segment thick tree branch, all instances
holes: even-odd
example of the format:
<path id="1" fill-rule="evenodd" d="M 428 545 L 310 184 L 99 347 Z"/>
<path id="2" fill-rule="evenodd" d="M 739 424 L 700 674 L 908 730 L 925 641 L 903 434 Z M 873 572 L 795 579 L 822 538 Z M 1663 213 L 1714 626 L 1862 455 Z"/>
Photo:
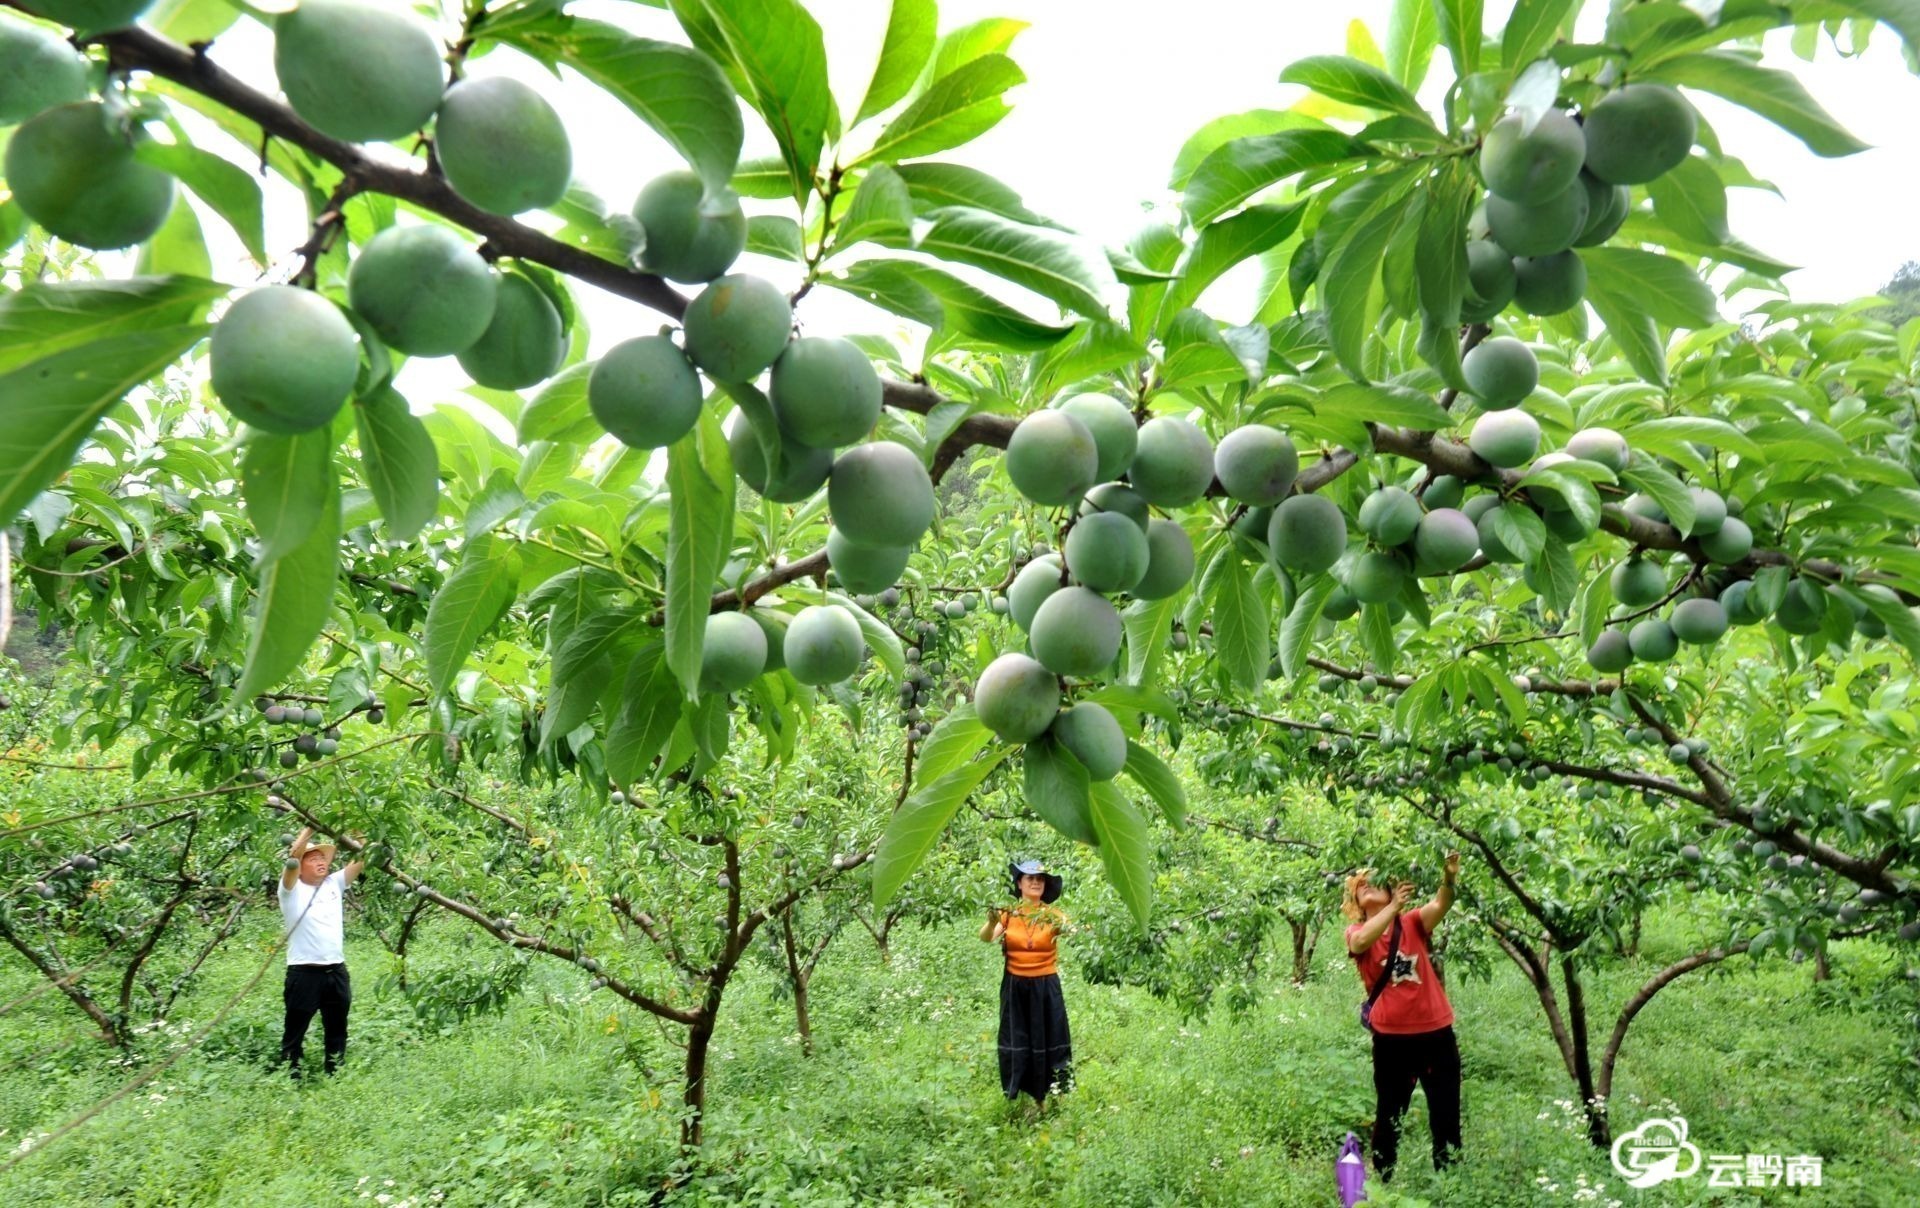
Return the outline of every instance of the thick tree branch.
<path id="1" fill-rule="evenodd" d="M 1685 973 L 1720 962 L 1731 956 L 1748 950 L 1751 941 L 1740 942 L 1697 952 L 1663 969 L 1645 983 L 1622 1008 L 1602 1056 L 1596 1091 L 1602 1100 L 1610 1098 L 1613 1075 L 1617 1059 L 1633 1020 L 1661 989 Z"/>

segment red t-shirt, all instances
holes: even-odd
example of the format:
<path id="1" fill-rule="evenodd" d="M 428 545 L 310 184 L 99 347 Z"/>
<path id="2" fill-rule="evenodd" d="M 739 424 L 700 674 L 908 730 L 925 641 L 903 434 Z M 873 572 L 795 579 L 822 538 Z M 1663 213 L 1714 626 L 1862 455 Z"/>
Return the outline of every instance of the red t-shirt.
<path id="1" fill-rule="evenodd" d="M 1374 1032 L 1401 1035 L 1427 1033 L 1451 1026 L 1455 1017 L 1432 963 L 1428 935 L 1418 909 L 1402 914 L 1393 974 L 1372 1009 L 1370 1020 Z M 1353 956 L 1365 991 L 1370 992 L 1379 977 L 1387 957 L 1392 931 L 1392 924 L 1370 948 Z M 1356 922 L 1346 930 L 1348 942 L 1365 924 Z"/>

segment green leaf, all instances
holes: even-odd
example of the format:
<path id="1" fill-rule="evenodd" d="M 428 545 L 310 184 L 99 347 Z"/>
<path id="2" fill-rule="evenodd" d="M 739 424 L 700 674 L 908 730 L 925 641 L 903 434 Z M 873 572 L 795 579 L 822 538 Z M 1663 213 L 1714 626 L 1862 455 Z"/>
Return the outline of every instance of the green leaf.
<path id="1" fill-rule="evenodd" d="M 1163 329 L 1179 312 L 1194 304 L 1211 284 L 1237 264 L 1280 243 L 1298 229 L 1305 207 L 1299 202 L 1282 205 L 1256 205 L 1205 227 L 1179 264 L 1179 278 L 1167 290 L 1155 326 Z"/>
<path id="2" fill-rule="evenodd" d="M 1128 907 L 1143 934 L 1147 931 L 1152 907 L 1153 867 L 1151 842 L 1145 820 L 1111 780 L 1092 785 L 1090 816 L 1107 879 Z"/>
<path id="3" fill-rule="evenodd" d="M 931 87 L 886 125 L 872 147 L 853 163 L 888 163 L 937 153 L 968 143 L 996 125 L 1012 110 L 1002 96 L 1009 89 L 1025 82 L 1025 74 L 1012 60 L 1001 54 L 991 54 L 967 63 L 935 81 Z"/>
<path id="4" fill-rule="evenodd" d="M 0 376 L 0 400 L 4 400 L 5 423 L 0 425 L 0 524 L 9 524 L 18 512 L 68 468 L 101 418 L 132 389 L 159 374 L 207 334 L 207 327 L 198 324 L 137 331 L 101 338 L 34 360 Z M 59 348 L 65 342 L 51 335 L 35 337 L 35 346 Z M 0 365 L 17 353 L 7 339 L 0 339 Z M 7 336 L 9 315 L 0 301 L 0 336 Z"/>
<path id="5" fill-rule="evenodd" d="M 1394 78 L 1411 90 L 1417 90 L 1425 78 L 1438 40 L 1438 24 L 1432 0 L 1393 0 L 1383 51 L 1386 68 Z"/>
<path id="6" fill-rule="evenodd" d="M 1580 257 L 1586 264 L 1590 286 L 1597 277 L 1607 292 L 1637 297 L 1642 309 L 1655 320 L 1672 326 L 1696 329 L 1709 326 L 1718 321 L 1717 300 L 1713 292 L 1689 266 L 1672 257 L 1635 248 L 1599 247 L 1580 249 Z"/>
<path id="7" fill-rule="evenodd" d="M 1799 138 L 1815 154 L 1824 157 L 1846 156 L 1867 150 L 1869 146 L 1848 132 L 1809 95 L 1796 77 L 1787 71 L 1763 67 L 1732 51 L 1708 51 L 1674 57 L 1658 64 L 1640 78 L 1708 91 L 1761 116 Z"/>
<path id="8" fill-rule="evenodd" d="M 1620 475 L 1621 483 L 1651 497 L 1667 515 L 1669 523 L 1683 534 L 1690 533 L 1696 517 L 1696 510 L 1690 491 L 1680 479 L 1645 458 L 1636 458 L 1635 463 Z"/>
<path id="9" fill-rule="evenodd" d="M 1176 155 L 1168 184 L 1169 189 L 1183 190 L 1200 163 L 1218 148 L 1230 141 L 1288 130 L 1308 128 L 1325 130 L 1331 128 L 1319 119 L 1293 110 L 1257 109 L 1221 116 L 1208 122 L 1187 139 Z"/>
<path id="10" fill-rule="evenodd" d="M 1433 0 L 1440 42 L 1447 47 L 1455 68 L 1456 78 L 1463 80 L 1478 71 L 1482 42 L 1483 0 Z"/>
<path id="11" fill-rule="evenodd" d="M 1707 160 L 1699 156 L 1689 156 L 1686 160 L 1646 185 L 1658 217 L 1678 235 L 1701 244 L 1718 245 L 1729 240 L 1726 188 L 1718 173 Z"/>
<path id="12" fill-rule="evenodd" d="M 664 657 L 664 648 L 660 642 L 649 642 L 635 655 L 625 671 L 619 711 L 607 733 L 605 747 L 608 774 L 619 783 L 629 784 L 641 777 L 666 746 L 686 712 L 678 684 Z M 662 772 L 674 770 L 663 766 Z"/>
<path id="13" fill-rule="evenodd" d="M 1366 381 L 1364 366 L 1365 341 L 1378 313 L 1375 289 L 1385 247 L 1405 214 L 1404 199 L 1413 182 L 1409 179 L 1382 178 L 1372 197 L 1348 225 L 1321 272 L 1318 285 L 1327 319 L 1327 335 L 1337 358 L 1351 376 Z"/>
<path id="14" fill-rule="evenodd" d="M 1382 673 L 1391 673 L 1396 662 L 1397 646 L 1392 637 L 1393 622 L 1385 604 L 1367 604 L 1362 606 L 1359 621 L 1359 630 L 1363 648 Z"/>
<path id="15" fill-rule="evenodd" d="M 438 512 L 440 487 L 437 449 L 423 422 L 413 414 L 406 400 L 388 386 L 354 403 L 364 477 L 384 517 L 389 540 L 410 542 Z"/>
<path id="16" fill-rule="evenodd" d="M 1264 679 L 1270 657 L 1269 642 L 1270 618 L 1266 603 L 1256 587 L 1245 563 L 1237 557 L 1230 557 L 1219 579 L 1212 610 L 1215 644 L 1220 661 L 1230 680 L 1244 690 L 1253 691 Z"/>
<path id="17" fill-rule="evenodd" d="M 1561 27 L 1576 6 L 1577 0 L 1518 0 L 1502 33 L 1502 65 L 1512 74 L 1530 64 L 1556 41 Z"/>
<path id="18" fill-rule="evenodd" d="M 934 328 L 944 328 L 990 345 L 1021 351 L 1034 351 L 1050 347 L 1069 333 L 1070 327 L 1043 323 L 1029 317 L 953 275 L 935 267 L 904 260 L 866 260 L 851 265 L 842 275 L 821 277 L 821 284 L 852 294 L 890 312 Z"/>
<path id="19" fill-rule="evenodd" d="M 338 483 L 330 474 L 324 482 L 321 513 L 303 543 L 264 567 L 259 577 L 255 605 L 250 618 L 244 668 L 233 690 L 233 701 L 244 703 L 260 692 L 281 683 L 299 667 L 310 646 L 321 633 L 330 614 L 338 567 L 340 520 Z"/>
<path id="20" fill-rule="evenodd" d="M 1058 224 L 1026 207 L 1017 191 L 991 175 L 961 164 L 930 161 L 898 165 L 892 170 L 907 184 L 915 214 L 925 214 L 955 206 L 984 210 L 1027 225 L 1059 228 Z"/>
<path id="21" fill-rule="evenodd" d="M 865 173 L 835 231 L 834 244 L 836 250 L 866 240 L 906 240 L 909 236 L 914 212 L 912 199 L 906 181 L 890 167 L 876 164 Z"/>
<path id="22" fill-rule="evenodd" d="M 1706 442 L 1723 451 L 1737 454 L 1756 463 L 1764 463 L 1767 459 L 1764 449 L 1744 432 L 1725 420 L 1707 416 L 1668 416 L 1638 422 L 1621 429 L 1633 448 L 1645 448 L 1648 452 L 1665 453 L 1671 445 L 1695 441 Z"/>
<path id="23" fill-rule="evenodd" d="M 1609 576 L 1605 574 L 1595 574 L 1580 595 L 1578 610 L 1579 614 L 1579 637 L 1582 647 L 1591 647 L 1605 628 L 1605 624 L 1611 610 L 1612 600 Z"/>
<path id="24" fill-rule="evenodd" d="M 1328 417 L 1402 426 L 1425 431 L 1436 431 L 1450 426 L 1455 420 L 1429 396 L 1407 387 L 1344 383 L 1327 390 L 1314 404 L 1316 414 Z"/>
<path id="25" fill-rule="evenodd" d="M 168 38 L 184 45 L 211 40 L 231 27 L 241 16 L 238 6 L 228 0 L 158 0 L 143 17 L 142 22 Z"/>
<path id="26" fill-rule="evenodd" d="M 937 81 L 965 65 L 987 55 L 1008 53 L 1015 38 L 1029 27 L 1027 22 L 1006 17 L 989 17 L 957 27 L 939 39 L 931 68 L 927 73 L 927 79 Z"/>
<path id="27" fill-rule="evenodd" d="M 525 508 L 528 501 L 507 469 L 496 469 L 469 502 L 464 522 L 465 535 L 470 538 L 490 530 Z"/>
<path id="28" fill-rule="evenodd" d="M 1548 537 L 1543 523 L 1533 509 L 1516 500 L 1501 504 L 1491 511 L 1489 521 L 1493 536 L 1524 563 L 1537 557 Z"/>
<path id="29" fill-rule="evenodd" d="M 241 491 L 248 517 L 263 542 L 258 558 L 262 564 L 278 559 L 303 544 L 319 518 L 333 471 L 331 462 L 332 438 L 326 428 L 290 436 L 254 431 L 247 443 L 240 465 Z"/>
<path id="30" fill-rule="evenodd" d="M 1430 124 L 1431 119 L 1408 88 L 1379 68 L 1346 56 L 1316 55 L 1294 61 L 1282 71 L 1279 82 L 1302 85 L 1333 100 L 1377 111 L 1399 113 Z"/>
<path id="31" fill-rule="evenodd" d="M 135 157 L 176 177 L 229 225 L 257 264 L 267 263 L 262 192 L 255 176 L 222 156 L 184 143 L 168 144 L 148 140 L 137 147 Z"/>
<path id="32" fill-rule="evenodd" d="M 429 682 L 437 694 L 446 692 L 483 635 L 499 621 L 515 599 L 521 567 L 517 551 L 489 534 L 481 534 L 466 543 L 460 564 L 431 599 L 422 636 L 423 655 Z"/>
<path id="33" fill-rule="evenodd" d="M 135 267 L 136 274 L 143 276 L 177 274 L 201 278 L 211 276 L 211 261 L 200 222 L 192 206 L 183 195 L 176 194 L 163 226 L 141 246 Z M 0 251 L 12 246 L 4 231 L 0 231 Z M 0 209 L 0 220 L 9 209 L 18 211 L 16 206 L 9 202 Z"/>
<path id="34" fill-rule="evenodd" d="M 666 554 L 665 613 L 666 661 L 689 700 L 698 696 L 704 636 L 713 586 L 732 542 L 735 480 L 726 440 L 712 408 L 705 409 L 694 429 L 669 448 L 667 476 L 669 522 Z"/>
<path id="35" fill-rule="evenodd" d="M 1461 304 L 1467 291 L 1467 266 L 1465 230 L 1477 191 L 1470 173 L 1460 169 L 1449 172 L 1430 186 L 1429 203 L 1422 216 L 1414 260 L 1423 330 L 1420 352 L 1449 385 L 1462 390 L 1466 384 L 1460 370 L 1459 333 Z"/>
<path id="36" fill-rule="evenodd" d="M 937 32 L 937 6 L 934 0 L 893 0 L 888 24 L 879 60 L 854 120 L 857 124 L 887 109 L 907 95 L 933 53 Z"/>
<path id="37" fill-rule="evenodd" d="M 1132 685 L 1146 685 L 1153 681 L 1159 662 L 1164 656 L 1173 618 L 1177 611 L 1181 593 L 1158 601 L 1137 601 L 1124 610 L 1122 617 L 1126 638 L 1128 667 L 1125 681 Z"/>
<path id="38" fill-rule="evenodd" d="M 569 367 L 546 382 L 521 414 L 516 425 L 516 436 L 521 445 L 543 440 L 559 443 L 586 444 L 598 439 L 604 431 L 592 414 L 587 397 L 587 383 L 593 368 L 593 363 L 584 362 Z"/>
<path id="39" fill-rule="evenodd" d="M 1620 353 L 1640 376 L 1647 381 L 1663 387 L 1667 384 L 1666 349 L 1652 316 L 1643 309 L 1629 282 L 1595 280 L 1590 274 L 1586 300 L 1603 322 L 1607 333 Z"/>
<path id="40" fill-rule="evenodd" d="M 1181 204 L 1194 226 L 1201 227 L 1263 190 L 1305 170 L 1366 156 L 1366 147 L 1339 131 L 1322 128 L 1287 130 L 1232 140 L 1218 147 L 1200 163 L 1186 184 Z"/>
<path id="41" fill-rule="evenodd" d="M 86 280 L 32 285 L 0 296 L 0 374 L 53 354 L 118 335 L 142 333 L 165 327 L 184 328 L 203 319 L 212 301 L 230 293 L 227 285 L 181 276 L 147 277 L 118 280 Z"/>
<path id="42" fill-rule="evenodd" d="M 1568 615 L 1579 588 L 1579 571 L 1567 546 L 1556 540 L 1547 540 L 1543 544 L 1539 555 L 1531 562 L 1529 582 L 1534 586 L 1550 611 L 1561 616 Z"/>
<path id="43" fill-rule="evenodd" d="M 1102 294 L 1112 273 L 1104 258 L 1080 240 L 1055 231 L 1011 222 L 988 212 L 958 207 L 934 212 L 931 225 L 915 244 L 919 250 L 947 261 L 970 265 L 1033 291 L 1067 310 L 1093 317 L 1106 317 Z"/>
<path id="44" fill-rule="evenodd" d="M 992 732 L 978 719 L 971 702 L 962 701 L 934 726 L 928 737 L 917 746 L 914 770 L 914 785 L 920 786 L 935 782 L 968 762 L 992 739 Z"/>
<path id="45" fill-rule="evenodd" d="M 1337 585 L 1331 575 L 1322 575 L 1315 579 L 1312 585 L 1299 593 L 1280 628 L 1278 655 L 1283 673 L 1289 677 L 1296 677 L 1309 667 L 1307 660 L 1311 651 L 1317 625 L 1325 604 Z"/>
<path id="46" fill-rule="evenodd" d="M 731 177 L 730 187 L 743 197 L 765 200 L 782 200 L 790 197 L 790 183 L 784 162 L 777 155 L 742 161 Z"/>
<path id="47" fill-rule="evenodd" d="M 806 257 L 800 227 L 794 219 L 783 215 L 754 215 L 748 218 L 745 251 L 797 263 L 805 263 Z"/>
<path id="48" fill-rule="evenodd" d="M 803 202 L 810 195 L 828 127 L 838 124 L 829 85 L 823 34 L 815 18 L 796 0 L 671 0 L 670 6 L 695 47 L 728 70 L 736 88 L 760 114 L 773 135 L 790 176 L 792 196 Z"/>
<path id="49" fill-rule="evenodd" d="M 1023 750 L 1025 800 L 1034 812 L 1057 831 L 1076 842 L 1092 845 L 1099 843 L 1090 818 L 1090 775 L 1078 759 L 1048 734 L 1026 744 Z"/>
<path id="50" fill-rule="evenodd" d="M 926 856 L 959 807 L 997 765 L 1015 750 L 1009 746 L 1002 746 L 982 757 L 959 767 L 913 792 L 893 815 L 877 846 L 872 875 L 872 892 L 876 906 L 885 907 Z"/>
<path id="51" fill-rule="evenodd" d="M 1123 772 L 1136 782 L 1160 807 L 1170 826 L 1180 830 L 1185 827 L 1186 795 L 1178 776 L 1152 751 L 1129 740 Z"/>
<path id="52" fill-rule="evenodd" d="M 533 27 L 515 27 L 505 40 L 548 62 L 564 62 L 619 101 L 665 139 L 712 188 L 725 186 L 734 173 L 744 135 L 740 111 L 726 77 L 709 57 L 684 45 L 638 37 L 605 22 L 555 16 Z"/>
<path id="53" fill-rule="evenodd" d="M 569 734 L 589 719 L 600 697 L 613 678 L 613 654 L 623 637 L 638 628 L 636 614 L 629 609 L 589 615 L 576 626 L 554 655 L 549 674 L 549 689 L 541 720 L 540 742 L 544 745 Z"/>

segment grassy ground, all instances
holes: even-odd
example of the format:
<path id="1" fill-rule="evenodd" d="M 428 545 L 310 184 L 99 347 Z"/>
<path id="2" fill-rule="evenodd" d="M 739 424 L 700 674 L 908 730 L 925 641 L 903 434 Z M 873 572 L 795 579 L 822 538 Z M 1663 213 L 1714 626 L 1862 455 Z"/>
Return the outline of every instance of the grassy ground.
<path id="1" fill-rule="evenodd" d="M 1079 1086 L 1033 1122 L 1000 1099 L 993 1059 L 998 954 L 955 930 L 901 936 L 887 968 L 862 936 L 845 936 L 824 962 L 813 989 L 818 1054 L 803 1057 L 778 983 L 756 968 L 731 992 L 715 1047 L 708 1158 L 673 1204 L 1333 1204 L 1330 1158 L 1343 1132 L 1367 1119 L 1372 1104 L 1364 1038 L 1352 1016 L 1359 988 L 1333 946 L 1307 988 L 1278 987 L 1246 1016 L 1189 1024 L 1139 991 L 1086 985 L 1065 965 Z M 47 1205 L 581 1205 L 645 1203 L 671 1172 L 675 1101 L 672 1051 L 649 1019 L 587 990 L 584 977 L 546 961 L 504 1011 L 446 1030 L 422 1026 L 399 993 L 379 987 L 387 956 L 350 926 L 350 960 L 357 976 L 350 1065 L 340 1076 L 295 1087 L 264 1070 L 279 1028 L 279 970 L 273 967 L 207 1045 L 71 1134 L 0 1174 L 0 1203 Z M 1920 1202 L 1920 1133 L 1915 1104 L 1897 1102 L 1895 1019 L 1851 1006 L 1874 952 L 1841 953 L 1835 983 L 1815 988 L 1806 968 L 1772 962 L 1678 983 L 1639 1017 L 1621 1067 L 1614 1118 L 1623 1129 L 1658 1109 L 1685 1114 L 1703 1151 L 1822 1155 L 1824 1189 L 1710 1190 L 1703 1174 L 1647 1193 L 1630 1190 L 1582 1137 L 1571 1090 L 1531 992 L 1511 970 L 1453 987 L 1465 1061 L 1466 1161 L 1442 1177 L 1426 1169 L 1424 1108 L 1416 1097 L 1395 1195 L 1379 1205 L 1685 1204 L 1912 1205 Z M 43 998 L 0 1019 L 0 1161 L 133 1076 L 85 1044 L 39 1056 L 77 1031 L 77 1015 Z M 142 1051 L 158 1060 L 260 969 L 260 949 L 235 946 Z M 425 933 L 415 975 L 495 955 L 450 927 Z M 1652 965 L 1595 979 L 1592 1005 L 1605 1020 Z M 32 989 L 17 961 L 0 967 L 0 1002 Z M 1662 956 L 1657 925 L 1646 947 Z"/>

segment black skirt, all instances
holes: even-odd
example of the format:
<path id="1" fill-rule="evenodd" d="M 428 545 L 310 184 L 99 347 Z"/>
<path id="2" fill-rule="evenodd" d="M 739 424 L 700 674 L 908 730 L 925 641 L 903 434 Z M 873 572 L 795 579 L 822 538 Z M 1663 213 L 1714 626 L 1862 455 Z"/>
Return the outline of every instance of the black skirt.
<path id="1" fill-rule="evenodd" d="M 1003 973 L 998 1052 L 1003 1092 L 1010 1100 L 1023 1091 L 1039 1101 L 1052 1089 L 1067 1090 L 1070 1086 L 1071 1045 L 1068 1020 L 1058 974 L 1026 977 Z"/>

